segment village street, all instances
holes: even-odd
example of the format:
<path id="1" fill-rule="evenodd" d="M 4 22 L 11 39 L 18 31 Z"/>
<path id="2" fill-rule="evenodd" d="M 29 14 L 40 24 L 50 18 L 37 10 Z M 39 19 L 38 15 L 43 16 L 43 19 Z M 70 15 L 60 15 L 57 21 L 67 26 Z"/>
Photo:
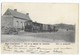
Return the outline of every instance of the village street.
<path id="1" fill-rule="evenodd" d="M 71 30 L 67 31 L 63 30 L 59 30 L 58 32 L 50 32 L 52 33 L 47 32 L 43 32 L 39 33 L 41 32 L 38 33 L 26 32 L 19 32 L 19 34 L 17 35 L 1 35 L 1 39 L 2 37 L 1 41 L 4 42 L 75 42 L 74 38 L 75 40 L 75 32 Z"/>

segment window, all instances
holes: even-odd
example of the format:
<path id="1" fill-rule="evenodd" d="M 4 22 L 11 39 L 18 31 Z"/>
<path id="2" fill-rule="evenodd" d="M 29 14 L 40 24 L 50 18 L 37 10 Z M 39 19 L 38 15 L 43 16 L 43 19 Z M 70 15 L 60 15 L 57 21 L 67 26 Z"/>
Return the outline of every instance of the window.
<path id="1" fill-rule="evenodd" d="M 17 20 L 16 22 L 16 26 L 18 29 L 19 25 L 19 22 Z"/>
<path id="2" fill-rule="evenodd" d="M 18 22 L 17 20 L 16 22 Z"/>

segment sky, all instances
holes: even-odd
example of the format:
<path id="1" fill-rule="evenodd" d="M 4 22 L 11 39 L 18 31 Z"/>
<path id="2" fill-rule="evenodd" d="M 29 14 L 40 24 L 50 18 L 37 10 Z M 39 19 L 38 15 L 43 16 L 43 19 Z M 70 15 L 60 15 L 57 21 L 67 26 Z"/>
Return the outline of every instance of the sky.
<path id="1" fill-rule="evenodd" d="M 76 3 L 33 3 L 19 2 L 4 2 L 6 3 L 2 3 L 2 15 L 3 15 L 5 11 L 9 8 L 13 10 L 16 9 L 17 9 L 18 12 L 25 13 L 23 14 L 29 13 L 29 15 L 31 19 L 32 20 L 40 23 L 49 24 L 57 24 L 61 23 L 70 24 L 74 24 L 72 25 L 76 24 L 77 21 L 78 23 L 78 4 Z"/>

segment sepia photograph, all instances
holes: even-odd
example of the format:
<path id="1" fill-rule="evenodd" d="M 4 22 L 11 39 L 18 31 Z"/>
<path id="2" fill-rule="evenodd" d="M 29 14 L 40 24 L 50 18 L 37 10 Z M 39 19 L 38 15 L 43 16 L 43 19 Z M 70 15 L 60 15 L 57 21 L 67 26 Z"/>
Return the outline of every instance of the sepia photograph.
<path id="1" fill-rule="evenodd" d="M 12 2 L 5 2 L 7 3 L 2 3 L 2 4 L 1 8 L 2 6 L 1 13 L 2 11 L 1 18 L 1 41 L 2 43 L 7 42 L 48 42 L 53 43 L 60 42 L 58 43 L 64 42 L 75 43 L 76 33 L 77 28 L 76 28 L 78 20 L 78 4 L 76 3 L 27 3 L 21 2 L 23 3 L 16 2 L 10 3 Z"/>
<path id="2" fill-rule="evenodd" d="M 12 54 L 16 53 L 23 54 L 21 53 L 30 54 L 75 54 L 79 52 L 78 48 L 79 48 L 78 46 L 79 40 L 78 41 L 79 36 L 78 38 L 79 32 L 78 34 L 79 30 L 79 23 L 78 25 L 79 21 L 79 4 L 77 3 L 56 3 L 40 2 L 2 2 L 1 5 L 1 53 L 10 53 L 8 54 L 14 53 Z"/>

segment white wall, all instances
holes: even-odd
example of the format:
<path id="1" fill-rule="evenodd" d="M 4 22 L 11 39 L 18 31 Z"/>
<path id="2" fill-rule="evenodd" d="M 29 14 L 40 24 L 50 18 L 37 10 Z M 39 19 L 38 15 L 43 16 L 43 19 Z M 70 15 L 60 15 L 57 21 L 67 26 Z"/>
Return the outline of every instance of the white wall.
<path id="1" fill-rule="evenodd" d="M 22 19 L 16 18 L 14 18 L 13 21 L 13 26 L 16 28 L 22 28 L 22 25 L 24 29 L 24 22 L 27 21 Z"/>

